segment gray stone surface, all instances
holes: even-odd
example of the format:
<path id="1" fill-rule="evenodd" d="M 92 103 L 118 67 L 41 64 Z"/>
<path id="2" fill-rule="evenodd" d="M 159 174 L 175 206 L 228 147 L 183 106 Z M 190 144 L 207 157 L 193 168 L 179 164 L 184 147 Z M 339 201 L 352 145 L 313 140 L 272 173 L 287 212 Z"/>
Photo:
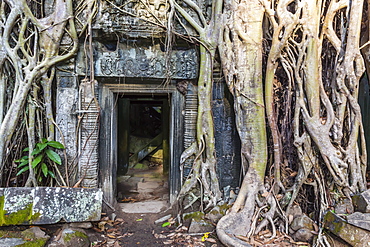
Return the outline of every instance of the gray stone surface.
<path id="1" fill-rule="evenodd" d="M 171 214 L 164 216 L 156 220 L 155 223 L 156 224 L 162 223 L 170 219 L 172 216 Z"/>
<path id="2" fill-rule="evenodd" d="M 348 215 L 347 218 L 348 223 L 349 223 L 356 226 L 370 231 L 370 213 L 366 213 L 356 212 L 355 213 Z"/>
<path id="3" fill-rule="evenodd" d="M 0 241 L 0 246 L 3 247 L 12 247 L 20 245 L 26 242 L 27 241 L 25 241 L 21 238 L 1 238 Z"/>
<path id="4" fill-rule="evenodd" d="M 240 143 L 236 129 L 235 120 L 233 116 L 233 108 L 229 101 L 226 98 L 225 87 L 223 83 L 215 83 L 213 90 L 212 111 L 213 115 L 215 132 L 215 142 L 217 161 L 216 168 L 220 186 L 222 188 L 229 185 L 233 188 L 237 187 L 240 175 Z"/>
<path id="5" fill-rule="evenodd" d="M 3 190 L 4 201 L 4 205 L 3 209 L 5 213 L 5 215 L 10 215 L 14 213 L 16 213 L 20 210 L 24 210 L 32 206 L 34 195 L 35 190 L 32 188 L 21 187 L 19 188 L 1 188 L 1 190 Z"/>
<path id="6" fill-rule="evenodd" d="M 78 102 L 78 92 L 79 94 L 78 86 L 78 82 L 72 72 L 70 74 L 66 71 L 71 70 L 75 67 L 70 68 L 67 66 L 62 66 L 64 68 L 58 69 L 55 77 L 57 81 L 57 85 L 56 100 L 55 102 L 56 106 L 56 121 L 60 131 L 56 131 L 56 140 L 64 144 L 65 146 L 65 152 L 67 160 L 70 161 L 74 160 L 77 155 L 78 151 L 77 143 L 78 133 L 77 127 L 78 123 L 77 115 L 75 112 L 77 108 Z M 68 171 L 69 175 L 69 183 L 73 185 L 80 179 L 76 176 L 70 176 L 78 172 L 78 167 L 76 166 L 75 168 Z M 64 155 L 60 154 L 62 159 L 64 164 Z"/>
<path id="7" fill-rule="evenodd" d="M 216 228 L 211 224 L 202 219 L 198 220 L 192 219 L 192 220 L 189 227 L 188 232 L 191 233 L 202 233 L 211 232 Z"/>
<path id="8" fill-rule="evenodd" d="M 89 247 L 90 245 L 90 241 L 84 230 L 75 228 L 70 228 L 66 227 L 68 228 L 64 228 L 60 234 L 60 238 L 58 237 L 54 238 L 48 245 L 48 247 Z"/>
<path id="9" fill-rule="evenodd" d="M 338 214 L 350 214 L 354 212 L 354 207 L 351 200 L 347 198 L 343 198 L 345 199 L 340 200 L 336 206 L 335 204 L 335 213 Z"/>
<path id="10" fill-rule="evenodd" d="M 160 44 L 152 44 L 145 47 L 145 49 L 126 43 L 119 43 L 114 51 L 108 50 L 105 44 L 97 42 L 94 42 L 94 46 L 96 50 L 95 71 L 95 76 L 117 76 L 136 77 L 159 78 L 166 78 L 169 76 L 174 79 L 195 79 L 198 74 L 198 56 L 195 49 L 179 50 L 173 50 L 171 53 L 170 63 L 167 67 L 166 63 L 167 53 L 161 50 Z M 84 75 L 86 70 L 85 65 L 85 58 L 82 52 L 77 57 L 77 65 L 76 72 L 80 75 Z"/>
<path id="11" fill-rule="evenodd" d="M 22 213 L 22 217 L 21 220 L 6 220 L 4 225 L 15 224 L 53 224 L 63 220 L 67 222 L 72 222 L 95 221 L 100 220 L 102 203 L 102 193 L 101 189 L 70 188 L 50 187 L 19 188 L 12 187 L 14 188 L 0 188 L 0 194 L 4 194 L 4 211 L 7 219 L 11 219 L 15 215 Z"/>
<path id="12" fill-rule="evenodd" d="M 352 199 L 355 211 L 361 212 L 364 213 L 370 213 L 370 189 L 365 191 L 360 194 L 353 196 Z"/>
<path id="13" fill-rule="evenodd" d="M 223 208 L 218 205 L 209 212 L 205 217 L 211 221 L 211 222 L 216 223 L 226 214 L 227 208 L 228 207 L 223 206 Z"/>
<path id="14" fill-rule="evenodd" d="M 306 215 L 302 214 L 294 218 L 293 222 L 291 223 L 290 228 L 295 231 L 300 230 L 298 229 L 304 228 L 310 230 L 314 230 L 314 223 L 312 219 L 311 219 Z"/>
<path id="15" fill-rule="evenodd" d="M 324 227 L 332 233 L 343 240 L 348 243 L 352 246 L 359 247 L 363 247 L 370 246 L 370 231 L 365 230 L 361 228 L 349 224 L 342 218 L 330 211 L 324 216 Z"/>
<path id="16" fill-rule="evenodd" d="M 38 227 L 32 227 L 22 231 L 5 230 L 1 231 L 0 246 L 3 247 L 18 246 L 22 246 L 43 247 L 50 237 L 43 231 Z"/>
<path id="17" fill-rule="evenodd" d="M 332 234 L 324 233 L 325 237 L 326 237 L 329 244 L 329 246 L 336 247 L 350 247 L 352 246 L 343 241 L 341 239 L 331 235 Z"/>
<path id="18" fill-rule="evenodd" d="M 298 205 L 292 205 L 288 212 L 287 211 L 287 215 L 289 222 L 290 225 L 293 221 L 293 219 L 303 214 L 301 207 Z"/>
<path id="19" fill-rule="evenodd" d="M 99 100 L 98 87 L 98 81 L 82 80 L 79 86 L 79 98 L 78 111 L 80 119 L 79 148 L 78 162 L 79 172 L 78 177 L 83 179 L 82 180 L 81 186 L 88 188 L 98 188 L 99 161 L 98 159 L 99 155 L 98 153 L 99 145 L 99 132 L 97 127 L 100 123 L 99 113 L 100 109 L 99 104 L 94 101 Z"/>
<path id="20" fill-rule="evenodd" d="M 304 228 L 302 228 L 298 230 L 293 234 L 293 239 L 296 241 L 309 242 L 311 241 L 314 235 L 311 230 Z"/>
<path id="21" fill-rule="evenodd" d="M 27 229 L 22 232 L 22 235 L 27 236 L 34 236 L 35 239 L 41 239 L 39 238 L 46 239 L 48 240 L 50 237 L 49 235 L 45 235 L 47 234 L 38 227 L 32 227 L 28 229 Z"/>
<path id="22" fill-rule="evenodd" d="M 160 183 L 158 182 L 139 182 L 137 185 L 138 189 L 137 187 L 139 193 L 143 192 L 144 193 L 148 193 L 153 192 L 159 188 L 160 187 Z"/>
<path id="23" fill-rule="evenodd" d="M 159 213 L 165 211 L 169 206 L 167 202 L 163 201 L 143 201 L 145 202 L 125 203 L 121 203 L 119 204 L 121 208 L 124 213 Z"/>
<path id="24" fill-rule="evenodd" d="M 79 228 L 88 229 L 93 228 L 93 226 L 91 222 L 72 222 L 74 223 L 70 223 L 69 226 L 72 228 Z"/>

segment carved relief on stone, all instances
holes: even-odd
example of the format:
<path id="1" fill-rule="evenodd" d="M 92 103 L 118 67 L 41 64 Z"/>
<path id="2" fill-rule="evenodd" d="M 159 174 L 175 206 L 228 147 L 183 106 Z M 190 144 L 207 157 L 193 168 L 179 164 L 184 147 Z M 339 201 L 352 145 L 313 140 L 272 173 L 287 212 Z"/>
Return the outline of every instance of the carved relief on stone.
<path id="1" fill-rule="evenodd" d="M 115 51 L 108 51 L 103 44 L 97 42 L 94 43 L 95 49 L 95 76 L 113 76 L 136 77 L 159 78 L 165 78 L 170 77 L 174 79 L 193 79 L 197 78 L 198 72 L 198 55 L 195 49 L 181 50 L 175 50 L 171 52 L 170 57 L 168 57 L 168 54 L 160 49 L 160 45 L 155 45 L 144 47 L 146 48 L 132 46 L 120 43 Z M 84 74 L 85 70 L 82 66 L 76 69 L 78 74 Z M 83 65 L 84 58 L 79 56 L 79 65 Z"/>
<path id="2" fill-rule="evenodd" d="M 133 33 L 142 33 L 136 36 L 152 36 L 154 30 L 157 35 L 165 30 L 162 28 L 166 25 L 167 19 L 167 13 L 169 6 L 168 2 L 165 0 L 119 0 L 115 1 L 103 1 L 100 10 L 99 16 L 98 16 L 95 28 L 107 29 L 112 32 L 113 31 L 125 32 L 129 36 L 135 36 Z"/>

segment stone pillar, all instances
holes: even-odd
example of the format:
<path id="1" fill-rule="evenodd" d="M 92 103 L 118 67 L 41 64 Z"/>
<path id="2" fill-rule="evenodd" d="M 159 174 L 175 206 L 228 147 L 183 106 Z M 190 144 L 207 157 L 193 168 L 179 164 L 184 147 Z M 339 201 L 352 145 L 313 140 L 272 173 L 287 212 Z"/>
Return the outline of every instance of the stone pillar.
<path id="1" fill-rule="evenodd" d="M 68 178 L 69 185 L 72 186 L 77 182 L 77 151 L 77 117 L 75 113 L 77 107 L 78 91 L 78 87 L 77 78 L 71 73 L 65 71 L 67 70 L 57 70 L 56 78 L 57 82 L 56 103 L 56 122 L 60 131 L 56 131 L 56 141 L 63 143 L 65 147 L 66 157 L 62 154 L 61 155 L 64 164 L 61 169 Z M 66 172 L 66 167 L 68 168 Z"/>
<path id="2" fill-rule="evenodd" d="M 198 100 L 197 89 L 190 81 L 187 85 L 187 89 L 185 97 L 185 103 L 184 126 L 184 148 L 186 149 L 190 147 L 196 140 L 196 126 L 197 122 L 198 104 Z M 182 175 L 184 182 L 189 174 L 192 168 L 195 156 L 190 157 L 184 162 L 183 167 Z"/>
<path id="3" fill-rule="evenodd" d="M 217 162 L 217 172 L 219 180 L 220 188 L 224 188 L 228 186 L 235 187 L 239 186 L 240 166 L 240 143 L 236 128 L 235 121 L 233 117 L 233 109 L 230 103 L 225 96 L 225 84 L 220 82 L 218 83 L 214 83 L 212 109 L 214 118 L 215 134 L 215 142 Z"/>
<path id="4" fill-rule="evenodd" d="M 78 111 L 80 124 L 79 133 L 79 179 L 82 180 L 81 186 L 89 188 L 97 188 L 98 186 L 98 147 L 100 120 L 100 109 L 98 101 L 97 87 L 98 85 L 97 81 L 83 80 L 80 85 L 79 102 L 79 106 Z"/>

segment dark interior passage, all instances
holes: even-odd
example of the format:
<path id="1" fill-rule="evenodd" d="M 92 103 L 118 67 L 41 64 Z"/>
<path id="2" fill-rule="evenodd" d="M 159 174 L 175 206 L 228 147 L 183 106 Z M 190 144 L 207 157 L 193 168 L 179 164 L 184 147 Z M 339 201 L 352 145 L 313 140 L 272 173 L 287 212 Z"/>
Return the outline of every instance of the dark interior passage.
<path id="1" fill-rule="evenodd" d="M 118 152 L 117 155 L 117 198 L 119 202 L 141 201 L 143 200 L 167 198 L 168 194 L 169 149 L 169 107 L 167 95 L 121 95 L 118 100 L 117 139 Z"/>

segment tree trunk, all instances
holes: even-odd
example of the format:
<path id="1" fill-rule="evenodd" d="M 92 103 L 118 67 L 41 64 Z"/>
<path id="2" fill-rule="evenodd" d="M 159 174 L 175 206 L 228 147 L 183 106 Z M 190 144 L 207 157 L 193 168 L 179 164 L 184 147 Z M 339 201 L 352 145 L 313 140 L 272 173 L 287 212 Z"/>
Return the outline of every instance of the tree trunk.
<path id="1" fill-rule="evenodd" d="M 236 201 L 231 209 L 230 213 L 220 220 L 217 226 L 217 233 L 222 242 L 228 246 L 233 246 L 238 243 L 242 245 L 246 243 L 230 236 L 237 235 L 246 235 L 252 228 L 252 218 L 255 212 L 255 207 L 258 194 L 265 192 L 264 185 L 264 180 L 267 162 L 267 144 L 263 90 L 262 71 L 262 25 L 264 9 L 259 0 L 251 1 L 226 1 L 225 10 L 225 28 L 223 31 L 223 39 L 220 45 L 221 60 L 224 74 L 230 90 L 234 97 L 234 106 L 236 117 L 236 123 L 241 142 L 242 167 L 245 175 Z"/>

